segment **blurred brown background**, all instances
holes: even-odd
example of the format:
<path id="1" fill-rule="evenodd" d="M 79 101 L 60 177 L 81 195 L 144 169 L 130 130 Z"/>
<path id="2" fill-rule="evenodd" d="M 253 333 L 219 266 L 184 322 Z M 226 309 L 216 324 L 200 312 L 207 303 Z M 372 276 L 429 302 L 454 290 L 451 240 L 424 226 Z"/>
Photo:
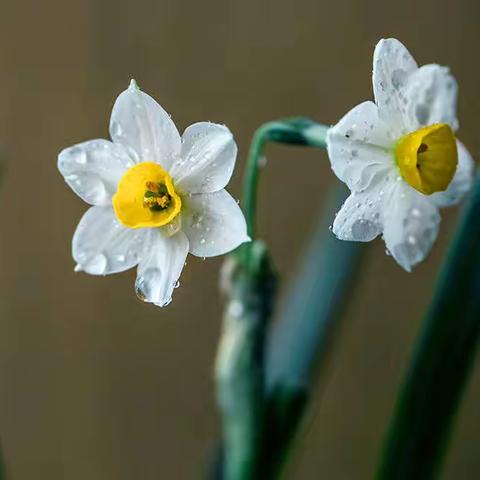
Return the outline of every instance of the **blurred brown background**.
<path id="1" fill-rule="evenodd" d="M 86 205 L 69 190 L 55 167 L 58 150 L 83 140 L 106 136 L 112 102 L 133 77 L 170 112 L 181 130 L 199 119 L 226 123 L 235 133 L 240 147 L 239 165 L 229 190 L 237 197 L 250 135 L 260 123 L 280 116 L 305 115 L 332 124 L 354 105 L 371 96 L 370 74 L 373 49 L 379 37 L 396 36 L 405 42 L 420 63 L 436 62 L 449 65 L 460 83 L 460 136 L 478 158 L 480 154 L 478 129 L 480 70 L 478 57 L 480 6 L 477 0 L 405 0 L 401 2 L 217 0 L 48 0 L 40 1 L 2 0 L 0 4 L 0 155 L 7 168 L 0 194 L 0 281 L 0 429 L 11 480 L 155 480 L 202 479 L 220 427 L 214 401 L 212 371 L 220 324 L 221 302 L 216 286 L 220 258 L 204 262 L 190 257 L 172 304 L 164 310 L 140 303 L 133 293 L 134 272 L 103 278 L 74 273 L 70 250 L 71 237 Z M 443 230 L 431 256 L 409 276 L 384 254 L 384 245 L 378 239 L 370 249 L 331 361 L 327 377 L 320 383 L 286 478 L 344 480 L 372 478 L 381 440 L 414 339 L 458 212 L 446 213 Z M 319 214 L 328 186 L 336 182 L 323 152 L 272 146 L 262 181 L 260 231 L 271 246 L 285 289 Z M 477 370 L 464 403 L 443 478 L 450 480 L 477 479 L 480 474 L 480 375 Z M 298 205 L 280 202 L 286 188 L 300 198 Z"/>

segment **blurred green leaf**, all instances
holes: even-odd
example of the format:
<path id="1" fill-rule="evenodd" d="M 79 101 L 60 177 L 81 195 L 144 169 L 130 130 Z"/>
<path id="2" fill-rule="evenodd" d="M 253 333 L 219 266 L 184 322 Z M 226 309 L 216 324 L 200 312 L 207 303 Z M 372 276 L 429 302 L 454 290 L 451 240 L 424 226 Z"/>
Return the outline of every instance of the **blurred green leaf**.
<path id="1" fill-rule="evenodd" d="M 275 328 L 270 338 L 267 361 L 267 382 L 268 404 L 267 433 L 266 474 L 265 478 L 276 478 L 284 465 L 287 454 L 308 401 L 311 387 L 318 378 L 319 370 L 324 363 L 333 337 L 344 309 L 348 303 L 349 294 L 359 265 L 363 247 L 360 243 L 340 241 L 329 231 L 329 227 L 347 195 L 347 189 L 339 183 L 333 190 L 303 260 L 298 274 L 294 279 Z"/>
<path id="2" fill-rule="evenodd" d="M 475 184 L 441 273 L 432 304 L 423 324 L 415 351 L 402 389 L 385 443 L 382 461 L 376 476 L 377 480 L 427 480 L 435 478 L 440 468 L 458 407 L 473 364 L 480 331 L 480 176 Z"/>

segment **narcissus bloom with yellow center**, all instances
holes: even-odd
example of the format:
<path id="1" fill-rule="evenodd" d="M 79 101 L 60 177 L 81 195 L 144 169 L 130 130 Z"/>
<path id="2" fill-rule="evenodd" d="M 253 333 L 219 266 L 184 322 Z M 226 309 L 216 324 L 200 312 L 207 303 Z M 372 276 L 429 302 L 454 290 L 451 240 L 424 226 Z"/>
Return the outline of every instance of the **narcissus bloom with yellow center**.
<path id="1" fill-rule="evenodd" d="M 188 253 L 201 257 L 217 256 L 230 251 L 249 239 L 243 214 L 236 201 L 224 190 L 233 172 L 237 150 L 232 134 L 225 126 L 206 122 L 196 123 L 187 128 L 181 138 L 170 117 L 155 100 L 139 89 L 133 80 L 130 87 L 118 97 L 113 108 L 110 124 L 111 140 L 92 140 L 63 150 L 58 157 L 58 167 L 70 187 L 86 202 L 93 205 L 82 218 L 73 237 L 73 256 L 77 264 L 77 269 L 97 276 L 120 272 L 138 265 L 136 287 L 137 294 L 142 300 L 163 306 L 170 302 Z"/>
<path id="2" fill-rule="evenodd" d="M 373 70 L 373 86 L 375 102 L 367 101 L 355 107 L 328 131 L 327 140 L 328 153 L 334 173 L 351 189 L 351 194 L 335 218 L 332 230 L 339 239 L 355 241 L 370 241 L 382 233 L 388 251 L 402 267 L 408 271 L 428 254 L 437 236 L 440 222 L 439 208 L 456 204 L 471 187 L 474 162 L 464 146 L 454 135 L 459 123 L 456 117 L 457 85 L 448 68 L 433 64 L 419 67 L 403 44 L 395 39 L 383 39 L 377 45 L 374 53 Z"/>

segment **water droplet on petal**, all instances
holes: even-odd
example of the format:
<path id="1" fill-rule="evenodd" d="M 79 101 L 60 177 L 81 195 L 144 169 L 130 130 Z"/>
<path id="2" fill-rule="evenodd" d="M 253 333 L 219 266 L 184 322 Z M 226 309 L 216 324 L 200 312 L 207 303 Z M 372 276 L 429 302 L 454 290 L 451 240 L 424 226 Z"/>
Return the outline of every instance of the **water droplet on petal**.
<path id="1" fill-rule="evenodd" d="M 413 235 L 409 235 L 407 238 L 407 242 L 411 245 L 415 245 L 416 243 L 416 239 Z"/>
<path id="2" fill-rule="evenodd" d="M 76 162 L 81 165 L 85 165 L 87 163 L 88 157 L 86 151 L 81 151 L 76 157 Z"/>
<path id="3" fill-rule="evenodd" d="M 135 286 L 137 297 L 143 301 L 148 301 L 160 306 L 167 306 L 171 301 L 171 296 L 165 296 L 170 293 L 165 291 L 162 272 L 160 269 L 154 267 L 147 269 L 138 275 Z"/>
<path id="4" fill-rule="evenodd" d="M 83 270 L 91 274 L 96 275 L 100 275 L 105 274 L 106 269 L 107 265 L 107 259 L 105 255 L 101 254 L 97 254 L 90 258 L 85 261 L 82 266 Z"/>

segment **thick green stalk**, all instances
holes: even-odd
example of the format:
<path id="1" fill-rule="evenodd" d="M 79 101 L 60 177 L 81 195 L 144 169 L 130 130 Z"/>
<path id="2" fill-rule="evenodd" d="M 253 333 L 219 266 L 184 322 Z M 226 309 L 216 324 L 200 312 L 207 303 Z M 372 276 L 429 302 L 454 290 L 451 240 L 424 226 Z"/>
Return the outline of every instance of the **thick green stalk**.
<path id="1" fill-rule="evenodd" d="M 265 409 L 264 394 L 264 342 L 266 331 L 272 308 L 275 288 L 275 279 L 265 247 L 259 241 L 241 247 L 225 264 L 222 282 L 227 299 L 223 323 L 223 329 L 216 360 L 217 399 L 223 415 L 223 442 L 224 456 L 222 478 L 230 480 L 244 480 L 260 478 L 260 459 L 262 450 Z"/>
<path id="2" fill-rule="evenodd" d="M 248 232 L 254 242 L 243 245 L 228 258 L 226 265 L 227 274 L 224 279 L 224 289 L 227 299 L 222 332 L 216 364 L 217 396 L 223 418 L 223 444 L 220 477 L 226 480 L 250 480 L 264 478 L 263 473 L 264 434 L 266 411 L 265 382 L 265 340 L 274 301 L 275 276 L 265 247 L 255 239 L 256 201 L 261 157 L 266 144 L 271 141 L 282 143 L 325 147 L 327 128 L 307 119 L 287 119 L 268 123 L 259 128 L 254 136 L 248 158 L 245 176 L 243 206 L 247 222 Z"/>
<path id="3" fill-rule="evenodd" d="M 376 476 L 377 480 L 430 480 L 436 478 L 440 469 L 458 407 L 472 367 L 480 331 L 480 176 L 476 181 L 442 271 L 433 302 L 422 327 L 414 355 L 401 391 L 385 443 L 382 461 Z"/>

